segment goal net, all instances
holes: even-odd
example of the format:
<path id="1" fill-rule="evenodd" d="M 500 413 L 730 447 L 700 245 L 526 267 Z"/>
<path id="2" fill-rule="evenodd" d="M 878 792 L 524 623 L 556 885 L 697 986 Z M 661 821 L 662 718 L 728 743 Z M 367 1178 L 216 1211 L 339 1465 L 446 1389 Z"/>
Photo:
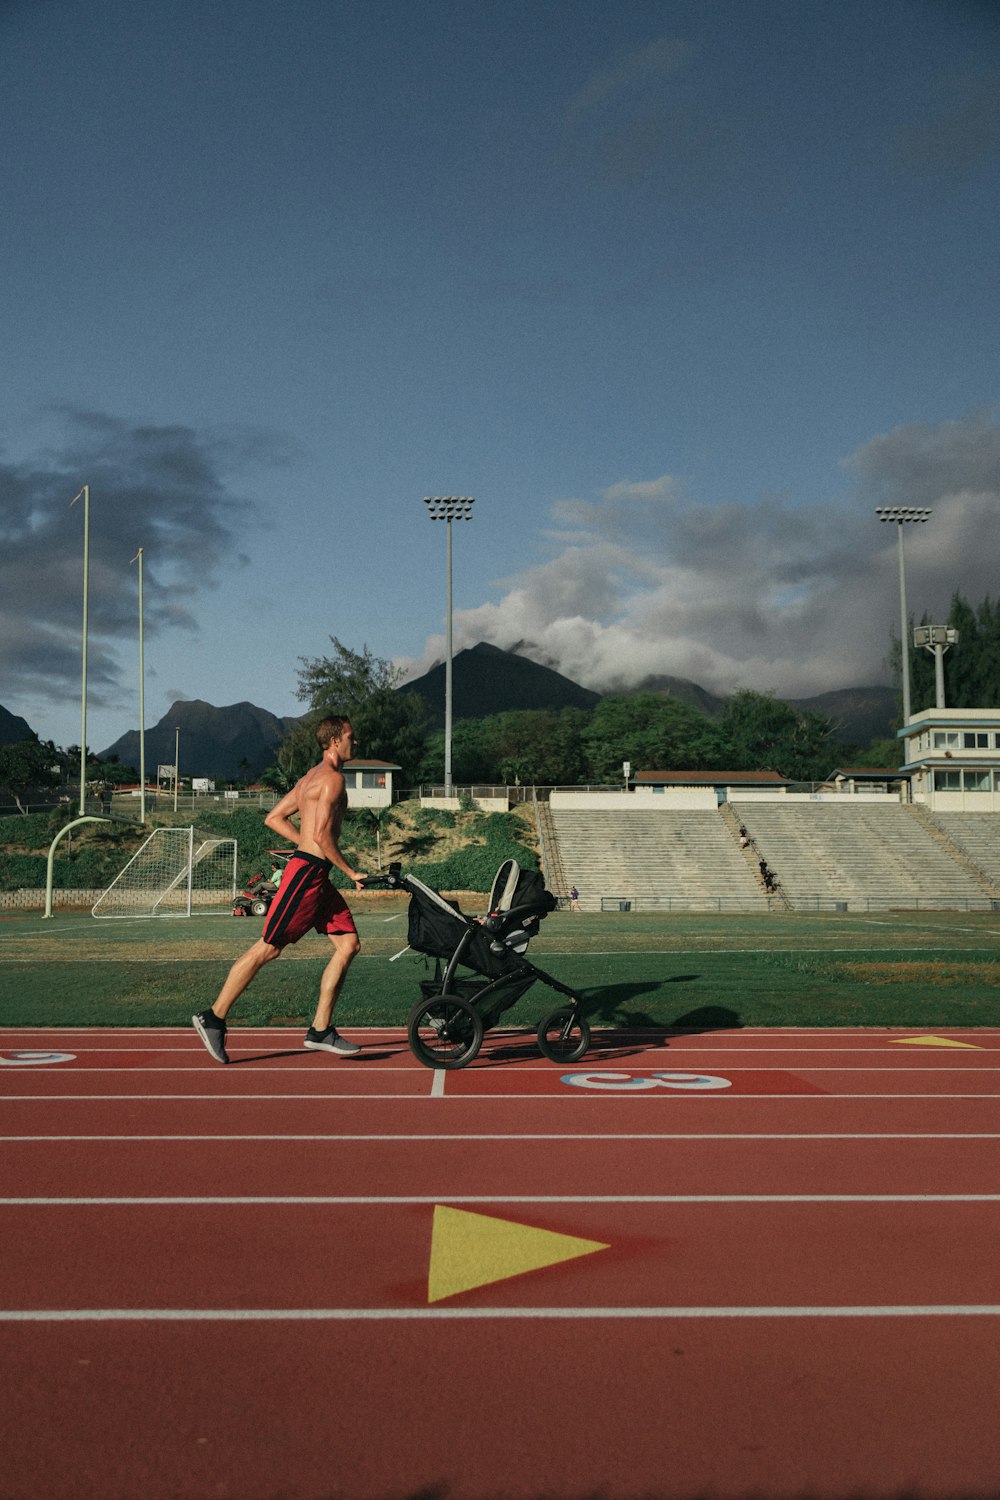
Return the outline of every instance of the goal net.
<path id="1" fill-rule="evenodd" d="M 196 835 L 194 828 L 156 828 L 94 904 L 91 915 L 98 918 L 184 917 L 230 913 L 236 889 L 237 841 L 231 838 L 204 838 Z"/>

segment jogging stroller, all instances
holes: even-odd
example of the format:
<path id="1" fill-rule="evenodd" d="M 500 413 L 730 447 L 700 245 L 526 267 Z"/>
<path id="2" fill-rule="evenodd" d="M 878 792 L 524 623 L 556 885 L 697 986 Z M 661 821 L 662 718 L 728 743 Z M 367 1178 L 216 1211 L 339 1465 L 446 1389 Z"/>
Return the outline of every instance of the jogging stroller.
<path id="1" fill-rule="evenodd" d="M 538 980 L 571 1002 L 554 1009 L 539 1025 L 536 1036 L 541 1053 L 553 1061 L 566 1064 L 582 1057 L 590 1044 L 590 1029 L 574 993 L 523 957 L 539 924 L 557 904 L 538 871 L 522 870 L 516 861 L 508 860 L 497 870 L 485 918 L 473 918 L 414 876 L 403 874 L 397 864 L 378 883 L 409 892 L 408 948 L 436 959 L 434 979 L 420 982 L 421 996 L 408 1018 L 408 1042 L 415 1056 L 429 1068 L 463 1068 L 477 1056 L 485 1033 Z M 475 978 L 457 972 L 460 968 L 473 971 Z"/>

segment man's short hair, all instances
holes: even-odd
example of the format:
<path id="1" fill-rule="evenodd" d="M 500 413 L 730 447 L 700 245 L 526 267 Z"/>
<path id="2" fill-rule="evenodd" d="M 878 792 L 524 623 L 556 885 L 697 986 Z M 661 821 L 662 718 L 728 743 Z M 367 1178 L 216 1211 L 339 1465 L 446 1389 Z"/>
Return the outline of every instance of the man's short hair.
<path id="1" fill-rule="evenodd" d="M 348 717 L 331 716 L 323 718 L 316 726 L 315 731 L 316 738 L 322 750 L 326 750 L 332 741 L 339 739 L 343 734 L 345 727 L 349 726 L 351 721 Z"/>

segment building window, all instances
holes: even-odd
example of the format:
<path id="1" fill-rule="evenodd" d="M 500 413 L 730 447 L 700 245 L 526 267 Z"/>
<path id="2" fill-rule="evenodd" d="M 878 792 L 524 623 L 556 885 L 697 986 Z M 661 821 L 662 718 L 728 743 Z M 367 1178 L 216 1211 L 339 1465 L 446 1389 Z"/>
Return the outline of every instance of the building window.
<path id="1" fill-rule="evenodd" d="M 960 735 L 958 731 L 935 731 L 933 738 L 934 748 L 938 749 L 953 748 L 960 748 Z"/>
<path id="2" fill-rule="evenodd" d="M 372 772 L 363 772 L 361 775 L 361 786 L 366 789 L 384 789 L 386 785 L 386 777 L 384 773 Z"/>
<path id="3" fill-rule="evenodd" d="M 961 791 L 961 771 L 934 771 L 934 791 Z"/>
<path id="4" fill-rule="evenodd" d="M 989 735 L 984 732 L 972 733 L 974 732 L 966 732 L 963 736 L 963 748 L 970 749 L 978 748 L 989 749 Z"/>
<path id="5" fill-rule="evenodd" d="M 991 776 L 989 771 L 981 771 L 966 770 L 964 774 L 966 792 L 989 792 L 991 788 Z"/>

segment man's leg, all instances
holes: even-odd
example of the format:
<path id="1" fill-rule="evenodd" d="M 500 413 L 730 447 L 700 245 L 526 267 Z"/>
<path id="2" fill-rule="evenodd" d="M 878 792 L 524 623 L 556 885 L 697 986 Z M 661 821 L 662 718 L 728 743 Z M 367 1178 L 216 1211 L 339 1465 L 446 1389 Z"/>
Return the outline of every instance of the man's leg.
<path id="1" fill-rule="evenodd" d="M 192 1016 L 192 1024 L 209 1052 L 217 1061 L 225 1063 L 229 1061 L 225 1046 L 227 1029 L 225 1018 L 232 1005 L 266 963 L 280 956 L 280 949 L 268 943 L 262 938 L 233 964 L 217 999 L 211 1009 Z"/>
<path id="2" fill-rule="evenodd" d="M 282 950 L 261 939 L 234 962 L 211 1010 L 219 1020 L 224 1020 L 232 1005 L 266 964 L 280 956 Z"/>
<path id="3" fill-rule="evenodd" d="M 350 965 L 360 950 L 360 941 L 355 933 L 343 934 L 328 934 L 335 951 L 321 977 L 319 998 L 312 1028 L 318 1032 L 326 1030 L 331 1022 L 332 1012 L 341 992 Z"/>
<path id="4" fill-rule="evenodd" d="M 360 942 L 355 932 L 343 934 L 328 934 L 335 952 L 322 974 L 316 1013 L 313 1024 L 307 1032 L 304 1045 L 313 1050 L 332 1051 L 342 1055 L 354 1055 L 362 1050 L 357 1045 L 339 1036 L 332 1026 L 332 1011 L 338 999 L 350 965 L 360 950 Z"/>

